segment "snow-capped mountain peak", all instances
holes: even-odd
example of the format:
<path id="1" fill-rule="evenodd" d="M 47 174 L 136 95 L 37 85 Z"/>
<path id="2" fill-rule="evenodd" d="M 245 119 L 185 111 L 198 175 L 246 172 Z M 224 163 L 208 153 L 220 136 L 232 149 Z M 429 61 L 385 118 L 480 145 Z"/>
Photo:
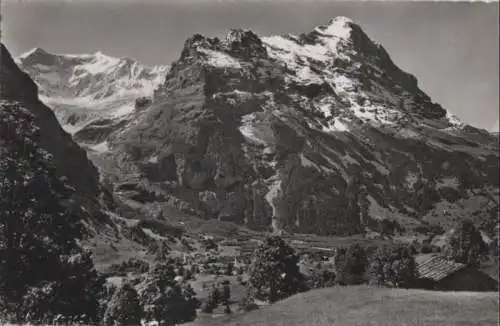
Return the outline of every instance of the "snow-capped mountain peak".
<path id="1" fill-rule="evenodd" d="M 327 25 L 319 26 L 314 29 L 323 35 L 335 36 L 344 39 L 349 39 L 351 31 L 351 27 L 350 27 L 353 22 L 350 18 L 341 16 L 330 19 Z"/>
<path id="2" fill-rule="evenodd" d="M 19 65 L 32 76 L 40 88 L 40 95 L 53 98 L 71 99 L 77 97 L 85 97 L 90 100 L 99 100 L 116 95 L 122 95 L 128 92 L 145 93 L 152 93 L 153 89 L 163 80 L 167 67 L 163 66 L 145 66 L 129 58 L 117 58 L 106 55 L 100 51 L 90 54 L 52 54 L 38 47 L 19 56 L 18 61 Z"/>
<path id="3" fill-rule="evenodd" d="M 265 36 L 261 37 L 249 30 L 231 30 L 222 41 L 216 38 L 208 38 L 198 34 L 189 39 L 186 43 L 180 59 L 193 59 L 213 69 L 245 70 L 245 62 L 271 59 L 284 68 L 279 77 L 284 79 L 285 89 L 296 91 L 295 100 L 304 103 L 303 107 L 315 115 L 324 116 L 311 124 L 321 125 L 320 131 L 347 131 L 350 124 L 367 123 L 375 125 L 405 125 L 408 119 L 442 119 L 440 123 L 444 129 L 450 124 L 446 121 L 446 111 L 439 105 L 434 103 L 418 86 L 417 80 L 414 76 L 399 69 L 382 46 L 371 40 L 357 24 L 347 17 L 337 17 L 329 20 L 327 24 L 316 27 L 308 33 Z"/>
<path id="4" fill-rule="evenodd" d="M 451 128 L 456 129 L 462 129 L 467 125 L 462 121 L 456 116 L 449 111 L 447 111 L 446 117 L 448 121 Z"/>
<path id="5" fill-rule="evenodd" d="M 48 54 L 44 50 L 38 47 L 36 47 L 24 53 L 19 56 L 19 59 L 25 59 L 31 56 L 41 54 Z"/>
<path id="6" fill-rule="evenodd" d="M 50 53 L 40 48 L 35 48 L 17 57 L 16 61 L 20 68 L 27 72 L 38 86 L 40 99 L 54 108 L 60 123 L 69 131 L 78 130 L 90 121 L 104 117 L 118 117 L 123 116 L 133 111 L 135 101 L 138 97 L 151 96 L 158 85 L 162 83 L 168 69 L 168 66 L 147 66 L 127 57 L 118 58 L 107 55 L 100 51 L 87 54 L 60 54 Z"/>

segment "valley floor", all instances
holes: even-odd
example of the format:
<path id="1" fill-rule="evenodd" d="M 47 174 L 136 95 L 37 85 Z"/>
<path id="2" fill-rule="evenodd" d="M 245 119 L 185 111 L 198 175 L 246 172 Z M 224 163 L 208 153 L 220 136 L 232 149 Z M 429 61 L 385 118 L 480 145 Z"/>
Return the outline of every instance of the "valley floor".
<path id="1" fill-rule="evenodd" d="M 491 292 L 444 292 L 417 290 L 389 289 L 366 286 L 347 286 L 330 288 L 311 291 L 297 295 L 272 305 L 244 314 L 240 314 L 215 316 L 201 315 L 198 320 L 186 325 L 193 326 L 217 326 L 221 325 L 236 326 L 353 326 L 369 325 L 374 326 L 430 326 L 477 325 L 485 326 L 498 324 L 498 314 L 499 298 L 497 293 Z"/>

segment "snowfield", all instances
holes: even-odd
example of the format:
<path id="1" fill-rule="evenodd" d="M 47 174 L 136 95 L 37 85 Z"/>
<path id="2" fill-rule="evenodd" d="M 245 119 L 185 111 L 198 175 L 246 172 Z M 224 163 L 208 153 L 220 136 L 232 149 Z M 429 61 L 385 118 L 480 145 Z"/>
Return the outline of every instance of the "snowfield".
<path id="1" fill-rule="evenodd" d="M 16 61 L 22 70 L 26 71 L 39 87 L 39 99 L 53 109 L 60 123 L 67 132 L 74 134 L 91 122 L 104 118 L 119 119 L 134 112 L 135 100 L 140 97 L 153 97 L 154 90 L 162 83 L 169 68 L 168 66 L 145 66 L 130 58 L 117 58 L 106 55 L 99 51 L 91 54 L 59 54 L 49 53 L 39 48 L 35 48 L 19 56 Z M 48 66 L 47 62 L 52 62 Z"/>
<path id="2" fill-rule="evenodd" d="M 208 60 L 208 64 L 209 64 L 215 67 L 220 67 L 225 68 L 223 67 L 237 68 L 235 69 L 241 68 L 241 66 L 239 62 L 234 58 L 226 54 L 208 49 L 200 47 L 199 46 L 198 51 L 203 53 L 207 56 Z"/>

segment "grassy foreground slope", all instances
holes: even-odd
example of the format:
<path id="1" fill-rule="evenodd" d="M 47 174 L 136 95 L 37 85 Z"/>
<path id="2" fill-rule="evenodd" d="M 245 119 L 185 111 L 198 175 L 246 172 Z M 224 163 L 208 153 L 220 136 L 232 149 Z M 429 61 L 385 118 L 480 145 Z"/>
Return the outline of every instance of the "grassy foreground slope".
<path id="1" fill-rule="evenodd" d="M 468 325 L 498 325 L 498 307 L 499 301 L 497 293 L 459 292 L 444 292 L 417 290 L 389 289 L 364 286 L 353 286 L 351 287 L 337 287 L 306 292 L 292 297 L 277 303 L 246 314 L 202 319 L 188 325 L 193 326 L 229 325 L 234 326 L 339 326 L 364 325 L 377 326 L 393 326 Z"/>

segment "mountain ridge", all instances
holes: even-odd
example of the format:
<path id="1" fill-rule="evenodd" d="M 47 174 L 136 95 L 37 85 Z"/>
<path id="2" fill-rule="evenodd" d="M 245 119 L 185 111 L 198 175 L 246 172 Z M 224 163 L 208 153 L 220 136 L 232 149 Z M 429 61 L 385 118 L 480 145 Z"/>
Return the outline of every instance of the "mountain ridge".
<path id="1" fill-rule="evenodd" d="M 261 37 L 249 30 L 233 29 L 222 39 L 205 37 L 197 33 L 186 40 L 178 60 L 172 63 L 163 83 L 154 91 L 153 101 L 118 125 L 97 141 L 100 150 L 93 156 L 116 189 L 128 189 L 114 194 L 118 200 L 133 205 L 143 214 L 156 215 L 169 206 L 202 217 L 230 221 L 258 229 L 292 232 L 346 235 L 376 228 L 381 219 L 393 219 L 410 229 L 423 223 L 451 224 L 456 215 L 477 215 L 485 223 L 491 220 L 490 211 L 499 202 L 495 200 L 498 190 L 498 143 L 492 135 L 462 123 L 418 88 L 418 81 L 414 76 L 399 69 L 382 46 L 371 41 L 359 26 L 344 18 L 338 18 L 305 34 Z"/>
<path id="2" fill-rule="evenodd" d="M 359 26 L 343 19 L 329 21 L 344 37 L 331 41 L 332 36 L 320 34 L 329 27 L 318 28 L 301 36 L 260 37 L 250 30 L 232 29 L 224 39 L 210 38 L 197 34 L 186 40 L 178 61 L 173 63 L 164 83 L 155 93 L 153 104 L 136 115 L 134 122 L 109 137 L 106 156 L 117 162 L 121 171 L 134 171 L 132 175 L 146 182 L 143 186 L 162 198 L 174 198 L 206 218 L 213 217 L 259 228 L 309 233 L 346 234 L 363 232 L 366 227 L 373 228 L 378 219 L 391 218 L 411 227 L 429 220 L 433 223 L 442 218 L 442 206 L 460 207 L 459 200 L 480 200 L 459 187 L 466 184 L 465 166 L 448 171 L 450 155 L 495 177 L 498 155 L 495 142 L 479 130 L 464 125 L 418 88 L 417 79 L 396 67 L 383 47 L 372 42 Z M 494 180 L 478 175 L 480 179 L 493 187 L 487 193 L 499 188 Z M 118 178 L 124 182 L 129 178 L 120 171 Z M 482 152 L 484 157 L 478 160 L 472 157 Z M 140 205 L 151 206 L 148 199 Z M 463 183 L 451 181 L 462 178 Z"/>
<path id="3" fill-rule="evenodd" d="M 82 129 L 91 122 L 111 117 L 116 118 L 124 117 L 134 110 L 135 100 L 140 97 L 151 96 L 157 84 L 161 83 L 169 66 L 146 66 L 133 59 L 126 57 L 117 58 L 105 55 L 100 51 L 89 54 L 60 54 L 50 53 L 40 48 L 35 48 L 21 55 L 16 60 L 19 66 L 30 75 L 39 87 L 41 100 L 53 108 L 58 118 L 65 130 L 73 134 Z"/>

